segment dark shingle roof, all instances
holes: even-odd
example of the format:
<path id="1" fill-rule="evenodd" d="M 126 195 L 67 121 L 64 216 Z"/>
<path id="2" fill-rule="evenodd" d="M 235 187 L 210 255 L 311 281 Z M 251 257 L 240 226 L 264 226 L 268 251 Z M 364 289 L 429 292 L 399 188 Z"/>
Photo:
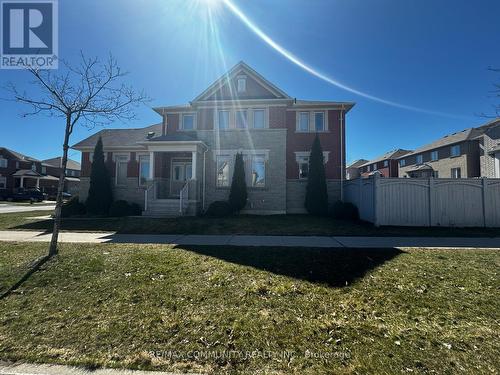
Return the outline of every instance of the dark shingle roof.
<path id="1" fill-rule="evenodd" d="M 153 132 L 156 134 L 161 134 L 162 129 L 162 125 L 161 123 L 142 128 L 118 129 L 104 129 L 85 139 L 72 146 L 75 149 L 94 148 L 99 136 L 102 137 L 102 141 L 105 148 L 110 147 L 124 147 L 137 146 L 137 142 L 142 142 L 147 140 L 148 133 Z"/>
<path id="2" fill-rule="evenodd" d="M 198 140 L 194 137 L 187 134 L 168 134 L 149 139 L 150 142 L 161 141 L 189 141 L 196 141 Z"/>
<path id="3" fill-rule="evenodd" d="M 13 155 L 16 159 L 23 161 L 28 161 L 39 162 L 39 160 L 29 156 L 21 154 L 21 153 L 14 151 L 5 147 L 0 147 L 0 151 L 2 149 Z"/>
<path id="4" fill-rule="evenodd" d="M 368 162 L 368 160 L 364 159 L 360 159 L 353 161 L 353 162 L 346 166 L 346 168 L 356 168 Z"/>
<path id="5" fill-rule="evenodd" d="M 61 167 L 61 157 L 56 157 L 50 159 L 42 160 L 42 163 L 49 166 L 56 167 Z M 67 161 L 67 169 L 76 170 L 81 170 L 81 166 L 79 162 L 69 159 Z"/>
<path id="6" fill-rule="evenodd" d="M 403 156 L 411 153 L 411 150 L 397 149 L 396 150 L 392 150 L 384 154 L 361 165 L 360 167 L 366 166 L 378 162 L 385 160 L 396 159 Z"/>

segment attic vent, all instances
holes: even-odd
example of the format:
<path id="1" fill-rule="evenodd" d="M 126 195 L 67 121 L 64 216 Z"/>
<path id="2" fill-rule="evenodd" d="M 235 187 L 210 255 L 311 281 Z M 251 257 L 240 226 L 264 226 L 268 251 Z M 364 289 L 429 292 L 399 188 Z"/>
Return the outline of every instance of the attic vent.
<path id="1" fill-rule="evenodd" d="M 148 131 L 147 138 L 148 139 L 150 139 L 154 137 L 155 133 L 155 132 L 150 131 L 149 133 Z"/>

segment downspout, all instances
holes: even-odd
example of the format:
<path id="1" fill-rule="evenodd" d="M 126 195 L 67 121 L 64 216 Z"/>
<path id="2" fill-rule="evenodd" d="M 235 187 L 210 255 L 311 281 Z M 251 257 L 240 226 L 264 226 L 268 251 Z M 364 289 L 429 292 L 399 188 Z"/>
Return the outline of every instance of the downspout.
<path id="1" fill-rule="evenodd" d="M 340 165 L 341 163 L 340 178 L 340 200 L 343 201 L 344 199 L 344 189 L 343 185 L 344 167 L 344 138 L 343 125 L 344 105 L 342 104 L 340 116 L 340 130 L 341 156 L 340 154 L 341 158 Z"/>
<path id="2" fill-rule="evenodd" d="M 208 152 L 208 148 L 204 151 L 203 156 L 203 179 L 202 206 L 202 210 L 205 211 L 205 204 L 206 186 L 206 153 Z"/>

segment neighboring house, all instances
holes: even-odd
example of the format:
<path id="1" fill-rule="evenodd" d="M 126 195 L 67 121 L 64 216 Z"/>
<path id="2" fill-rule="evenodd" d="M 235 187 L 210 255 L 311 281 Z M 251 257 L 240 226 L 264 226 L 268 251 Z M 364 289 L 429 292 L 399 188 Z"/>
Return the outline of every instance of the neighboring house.
<path id="1" fill-rule="evenodd" d="M 79 188 L 81 168 L 81 164 L 68 158 L 66 168 L 65 189 L 64 191 L 69 193 L 76 196 L 79 192 Z M 60 173 L 62 169 L 62 157 L 54 157 L 56 158 L 47 159 L 42 161 L 43 165 L 48 166 L 50 174 L 59 178 Z"/>
<path id="2" fill-rule="evenodd" d="M 480 176 L 479 157 L 480 153 L 479 142 L 476 137 L 482 133 L 476 128 L 471 128 L 462 131 L 447 135 L 440 139 L 427 145 L 421 147 L 399 159 L 399 177 L 426 178 L 430 177 L 443 178 L 467 178 Z"/>
<path id="3" fill-rule="evenodd" d="M 359 166 L 360 175 L 363 177 L 368 177 L 374 174 L 378 174 L 383 177 L 398 177 L 399 175 L 398 161 L 397 159 L 402 156 L 410 153 L 412 151 L 401 149 L 396 149 L 388 152 L 382 155 Z"/>
<path id="4" fill-rule="evenodd" d="M 500 178 L 500 118 L 497 118 L 478 128 L 484 132 L 476 138 L 480 141 L 480 162 L 481 176 L 491 178 Z"/>
<path id="5" fill-rule="evenodd" d="M 56 191 L 60 172 L 60 167 L 55 167 L 32 157 L 28 156 L 22 154 L 4 147 L 0 147 L 0 197 L 6 196 L 20 188 L 38 188 L 42 191 L 52 195 Z"/>
<path id="6" fill-rule="evenodd" d="M 360 177 L 360 172 L 359 167 L 369 161 L 365 159 L 358 159 L 353 162 L 346 167 L 346 179 L 348 180 L 355 179 L 359 177 Z"/>
<path id="7" fill-rule="evenodd" d="M 116 129 L 102 130 L 72 147 L 82 152 L 82 168 L 80 198 L 84 201 L 88 193 L 92 154 L 98 138 L 102 137 L 106 160 L 113 182 L 115 199 L 123 199 L 141 204 L 149 215 L 161 214 L 165 215 L 194 214 L 207 208 L 211 202 L 228 199 L 235 155 L 240 151 L 244 156 L 249 198 L 244 212 L 267 214 L 303 213 L 310 148 L 317 133 L 322 144 L 330 202 L 339 199 L 345 164 L 345 115 L 355 104 L 341 102 L 296 100 L 268 81 L 244 63 L 240 62 L 187 105 L 161 107 L 153 109 L 163 118 L 162 123 L 139 129 Z"/>

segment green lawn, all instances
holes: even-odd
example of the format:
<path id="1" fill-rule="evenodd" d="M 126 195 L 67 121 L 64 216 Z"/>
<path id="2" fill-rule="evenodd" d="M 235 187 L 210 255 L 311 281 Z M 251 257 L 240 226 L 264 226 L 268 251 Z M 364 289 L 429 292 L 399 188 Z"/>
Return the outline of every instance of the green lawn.
<path id="1" fill-rule="evenodd" d="M 356 223 L 324 217 L 316 217 L 305 215 L 279 215 L 263 216 L 242 215 L 223 218 L 195 217 L 167 218 L 128 217 L 120 218 L 63 218 L 62 228 L 66 230 L 79 231 L 116 231 L 120 233 L 175 234 L 247 234 L 270 235 L 306 235 L 387 236 L 485 236 L 489 237 L 500 236 L 500 228 L 437 228 L 387 227 L 377 228 L 368 223 Z M 39 216 L 47 216 L 51 212 L 43 211 L 0 214 L 0 230 L 12 229 L 19 230 L 52 230 L 52 220 L 30 219 Z"/>
<path id="2" fill-rule="evenodd" d="M 214 373 L 279 374 L 368 373 L 385 374 L 408 373 L 495 373 L 500 368 L 499 287 L 500 252 L 492 250 L 415 250 L 404 252 L 394 249 L 342 249 L 191 247 L 175 248 L 169 246 L 108 244 L 98 245 L 62 244 L 60 255 L 31 277 L 18 292 L 0 302 L 0 360 L 17 360 L 69 364 Z M 0 281 L 11 280 L 16 272 L 20 274 L 22 264 L 46 250 L 47 244 L 20 244 L 2 243 L 0 247 Z"/>

